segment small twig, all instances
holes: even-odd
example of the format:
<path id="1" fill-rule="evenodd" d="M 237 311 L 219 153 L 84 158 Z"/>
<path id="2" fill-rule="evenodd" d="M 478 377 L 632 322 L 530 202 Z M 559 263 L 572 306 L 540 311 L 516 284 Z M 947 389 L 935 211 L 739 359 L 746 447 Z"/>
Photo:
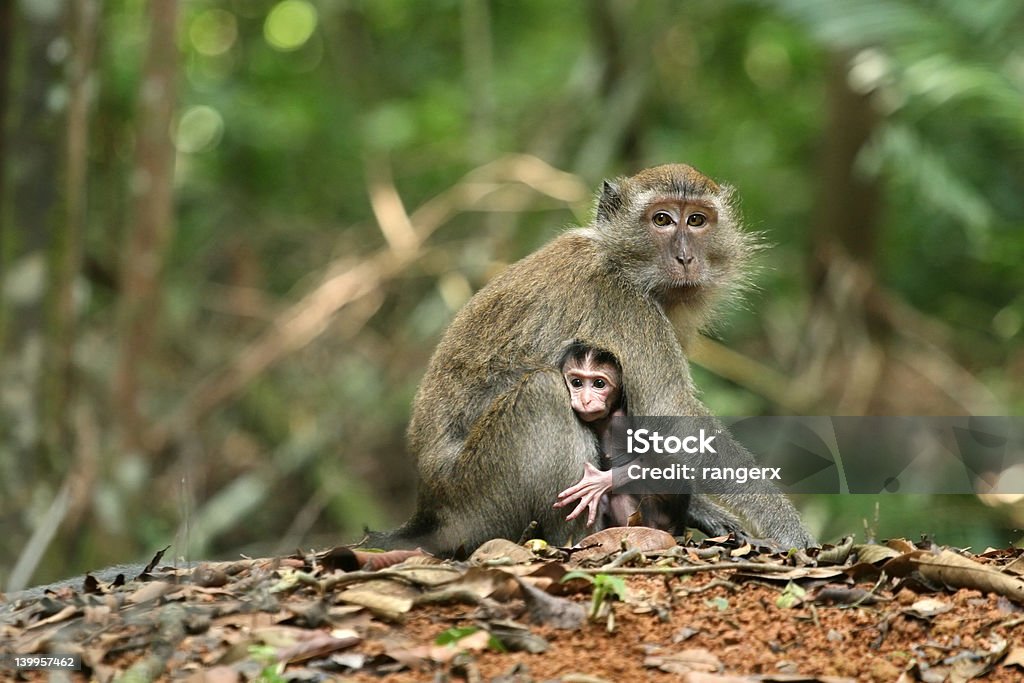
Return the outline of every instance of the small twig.
<path id="1" fill-rule="evenodd" d="M 460 603 L 474 605 L 479 605 L 482 599 L 481 596 L 466 588 L 445 588 L 418 596 L 414 600 L 414 604 L 418 606 L 430 604 L 437 604 Z"/>
<path id="2" fill-rule="evenodd" d="M 632 575 L 680 575 L 695 574 L 707 571 L 725 570 L 742 571 L 786 572 L 791 571 L 792 567 L 765 564 L 750 562 L 721 562 L 705 565 L 678 567 L 617 567 L 581 568 L 576 570 L 587 574 Z"/>
<path id="3" fill-rule="evenodd" d="M 639 550 L 635 548 L 631 548 L 624 551 L 612 562 L 604 566 L 604 568 L 614 568 L 623 566 L 635 559 L 642 557 L 643 553 Z"/>
<path id="4" fill-rule="evenodd" d="M 713 580 L 699 587 L 691 589 L 685 589 L 681 588 L 673 592 L 688 596 L 698 594 L 719 587 L 725 588 L 731 592 L 735 592 L 739 590 L 739 586 L 733 582 L 722 579 L 713 579 Z"/>
<path id="5" fill-rule="evenodd" d="M 355 571 L 333 574 L 325 578 L 319 583 L 320 589 L 326 592 L 336 587 L 367 580 L 384 579 L 390 579 L 406 583 L 412 586 L 422 585 L 404 572 L 387 569 L 375 571 Z M 444 565 L 434 565 L 433 569 L 441 569 Z M 451 572 L 458 574 L 459 570 L 453 567 Z"/>
<path id="6" fill-rule="evenodd" d="M 536 520 L 532 520 L 527 526 L 522 533 L 518 541 L 517 540 L 517 545 L 523 545 L 528 539 L 532 538 L 533 532 L 537 529 L 539 525 Z"/>

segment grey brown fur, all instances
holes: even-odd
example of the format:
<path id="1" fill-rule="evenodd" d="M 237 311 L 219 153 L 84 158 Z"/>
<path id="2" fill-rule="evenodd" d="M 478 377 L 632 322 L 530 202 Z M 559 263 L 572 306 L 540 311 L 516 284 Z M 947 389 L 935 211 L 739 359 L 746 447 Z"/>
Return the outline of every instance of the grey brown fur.
<path id="1" fill-rule="evenodd" d="M 492 536 L 517 539 L 533 520 L 539 523 L 538 534 L 556 544 L 583 537 L 585 530 L 579 519 L 567 523 L 563 511 L 551 508 L 558 493 L 578 480 L 585 462 L 598 463 L 598 439 L 573 415 L 557 363 L 567 340 L 579 340 L 612 353 L 621 363 L 624 385 L 629 387 L 629 412 L 635 415 L 706 415 L 669 314 L 686 337 L 708 322 L 727 297 L 745 285 L 749 257 L 757 250 L 756 240 L 739 228 L 730 193 L 688 165 L 658 166 L 604 185 L 592 225 L 567 231 L 496 277 L 459 311 L 434 353 L 415 400 L 407 439 L 420 474 L 417 510 L 409 521 L 394 533 L 372 536 L 369 543 L 386 547 L 416 545 L 444 553 L 472 549 Z M 788 546 L 804 546 L 814 543 L 790 502 L 765 483 L 757 493 L 720 498 L 754 535 L 773 538 Z M 681 214 L 698 205 L 718 220 L 706 230 L 657 231 L 652 225 L 652 206 L 659 201 Z M 737 520 L 716 503 L 696 498 L 690 515 L 709 533 L 731 531 Z M 750 461 L 750 455 L 737 446 L 740 459 Z"/>

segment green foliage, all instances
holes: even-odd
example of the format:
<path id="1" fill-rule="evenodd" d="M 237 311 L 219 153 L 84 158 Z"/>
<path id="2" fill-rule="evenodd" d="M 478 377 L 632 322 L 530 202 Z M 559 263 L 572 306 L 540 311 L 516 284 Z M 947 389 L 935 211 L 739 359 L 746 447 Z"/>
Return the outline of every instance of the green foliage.
<path id="1" fill-rule="evenodd" d="M 715 609 L 720 612 L 726 611 L 729 607 L 729 601 L 723 597 L 716 597 L 706 600 L 705 601 L 705 605 Z"/>
<path id="2" fill-rule="evenodd" d="M 276 651 L 274 647 L 267 645 L 249 645 L 249 655 L 263 666 L 258 678 L 259 683 L 285 683 L 286 679 L 282 674 L 284 668 L 283 663 L 278 661 Z"/>
<path id="3" fill-rule="evenodd" d="M 446 645 L 456 647 L 461 640 L 479 631 L 479 627 L 452 627 L 439 634 L 435 640 L 436 645 Z M 504 644 L 498 639 L 493 636 L 489 636 L 487 644 L 488 649 L 495 652 L 507 652 Z"/>
<path id="4" fill-rule="evenodd" d="M 869 375 L 856 350 L 857 335 L 829 333 L 807 265 L 832 226 L 820 224 L 823 148 L 844 131 L 830 129 L 825 112 L 831 62 L 842 57 L 844 83 L 869 97 L 877 120 L 855 163 L 856 175 L 880 187 L 880 200 L 856 218 L 879 217 L 871 275 L 882 293 L 918 314 L 913 330 L 873 333 L 871 350 L 887 358 L 879 391 L 899 403 L 885 410 L 915 412 L 932 395 L 967 402 L 980 395 L 1006 415 L 1024 412 L 1024 293 L 1023 116 L 1020 40 L 1024 5 L 1014 0 L 972 3 L 955 0 L 753 0 L 619 3 L 210 0 L 180 3 L 180 65 L 175 123 L 174 232 L 161 269 L 160 305 L 152 312 L 154 346 L 140 371 L 139 411 L 156 444 L 139 453 L 117 438 L 124 417 L 110 408 L 123 288 L 118 280 L 125 237 L 136 223 L 131 197 L 145 178 L 135 159 L 148 2 L 103 2 L 92 90 L 84 265 L 75 287 L 73 443 L 50 473 L 33 451 L 41 428 L 36 406 L 46 277 L 41 269 L 54 207 L 46 192 L 61 174 L 31 153 L 41 106 L 60 108 L 65 84 L 47 81 L 30 68 L 56 60 L 66 41 L 32 42 L 46 27 L 19 9 L 0 203 L 3 343 L 0 382 L 0 497 L 10 532 L 0 544 L 4 571 L 20 555 L 60 486 L 53 473 L 92 483 L 75 498 L 73 520 L 54 543 L 74 557 L 58 557 L 43 571 L 70 572 L 83 562 L 146 557 L 178 527 L 193 545 L 175 553 L 235 552 L 274 537 L 287 547 L 354 540 L 365 525 L 388 526 L 410 511 L 416 476 L 403 445 L 410 404 L 434 344 L 467 295 L 567 225 L 587 220 L 590 202 L 584 190 L 545 194 L 556 184 L 487 165 L 510 154 L 526 154 L 569 173 L 579 189 L 653 163 L 682 160 L 736 186 L 745 218 L 775 246 L 762 257 L 759 289 L 715 331 L 724 343 L 794 382 L 789 392 L 819 391 L 816 410 L 837 411 L 849 386 Z M 406 214 L 439 221 L 415 258 L 321 321 L 311 337 L 266 360 L 295 319 L 285 313 L 331 277 L 386 251 L 390 243 L 378 223 L 381 187 L 393 190 Z M 880 534 L 936 533 L 946 542 L 998 544 L 1024 521 L 1013 507 L 982 508 L 974 499 L 884 497 Z M 696 366 L 696 381 L 712 411 L 738 415 L 789 411 L 745 380 Z M 847 498 L 803 501 L 809 518 L 826 537 L 855 531 L 870 502 Z M 243 367 L 254 376 L 192 418 L 170 425 L 202 388 L 230 384 Z M 931 351 L 923 371 L 936 383 L 906 385 L 906 361 Z M 834 353 L 809 369 L 800 364 L 831 342 Z"/>
<path id="5" fill-rule="evenodd" d="M 806 590 L 797 584 L 789 581 L 783 591 L 776 600 L 776 606 L 782 609 L 789 609 L 800 605 L 806 596 Z"/>
<path id="6" fill-rule="evenodd" d="M 592 584 L 592 602 L 587 617 L 592 620 L 597 619 L 604 604 L 615 599 L 625 600 L 627 595 L 627 589 L 624 578 L 618 576 L 599 573 L 595 575 L 578 571 L 572 571 L 567 573 L 561 578 L 560 583 L 564 583 L 577 578 L 583 579 Z"/>

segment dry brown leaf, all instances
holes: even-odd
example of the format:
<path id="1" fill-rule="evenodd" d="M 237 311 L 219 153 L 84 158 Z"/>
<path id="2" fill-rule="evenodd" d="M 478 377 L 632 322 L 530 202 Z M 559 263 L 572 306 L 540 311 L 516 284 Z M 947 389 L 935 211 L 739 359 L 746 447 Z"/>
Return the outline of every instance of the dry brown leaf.
<path id="1" fill-rule="evenodd" d="M 199 587 L 204 588 L 219 588 L 225 586 L 229 581 L 228 575 L 221 569 L 206 563 L 199 565 L 192 573 L 193 582 Z"/>
<path id="2" fill-rule="evenodd" d="M 938 599 L 930 598 L 925 598 L 915 602 L 908 608 L 901 611 L 904 613 L 924 619 L 930 619 L 953 609 L 953 605 L 947 602 Z"/>
<path id="3" fill-rule="evenodd" d="M 908 540 L 900 538 L 895 539 L 890 539 L 884 543 L 887 547 L 895 551 L 899 554 L 905 554 L 917 550 L 916 546 Z"/>
<path id="4" fill-rule="evenodd" d="M 304 661 L 315 658 L 324 656 L 357 644 L 363 640 L 353 632 L 344 634 L 341 638 L 320 631 L 308 630 L 306 636 L 292 645 L 282 649 L 277 653 L 278 659 L 291 663 Z"/>
<path id="5" fill-rule="evenodd" d="M 590 585 L 583 579 L 574 579 L 562 584 L 562 579 L 570 570 L 560 562 L 546 562 L 528 566 L 516 565 L 518 566 L 500 568 L 502 572 L 516 576 L 527 582 L 532 586 L 553 595 L 567 595 L 577 593 L 587 589 Z"/>
<path id="6" fill-rule="evenodd" d="M 546 652 L 551 647 L 547 640 L 531 631 L 525 626 L 513 621 L 501 620 L 487 622 L 487 629 L 508 651 L 523 651 L 535 654 Z"/>
<path id="7" fill-rule="evenodd" d="M 360 551 L 354 551 L 355 557 L 358 564 L 358 568 L 368 571 L 376 571 L 402 563 L 406 562 L 411 558 L 433 558 L 420 549 L 415 550 L 396 550 L 380 553 L 376 553 Z"/>
<path id="8" fill-rule="evenodd" d="M 753 548 L 749 543 L 745 543 L 745 544 L 741 546 L 730 551 L 729 555 L 734 558 L 747 556 L 754 552 Z"/>
<path id="9" fill-rule="evenodd" d="M 943 550 L 938 554 L 915 552 L 911 560 L 925 579 L 958 588 L 971 588 L 1004 596 L 1019 603 L 1024 602 L 1024 583 L 1021 579 L 1003 574 L 996 570 L 949 550 Z"/>
<path id="10" fill-rule="evenodd" d="M 347 589 L 336 596 L 339 600 L 352 604 L 359 605 L 371 610 L 375 614 L 389 620 L 396 620 L 406 613 L 413 607 L 417 591 L 409 586 L 401 585 L 395 582 L 383 580 L 365 582 Z"/>
<path id="11" fill-rule="evenodd" d="M 759 572 L 755 570 L 746 570 L 734 573 L 736 578 L 750 578 L 771 583 L 786 583 L 803 579 L 820 581 L 821 580 L 832 580 L 846 575 L 842 568 L 830 567 L 796 567 L 790 570 L 782 572 L 772 571 Z M 766 563 L 766 567 L 775 567 L 779 565 Z"/>
<path id="12" fill-rule="evenodd" d="M 500 601 L 506 601 L 518 593 L 518 586 L 514 577 L 501 570 L 470 567 L 462 578 L 450 585 L 470 592 L 480 598 L 491 597 Z"/>
<path id="13" fill-rule="evenodd" d="M 50 616 L 32 624 L 26 630 L 36 629 L 44 626 L 61 622 L 78 615 L 81 609 L 73 605 L 67 605 L 56 613 Z"/>
<path id="14" fill-rule="evenodd" d="M 1013 647 L 1002 662 L 1003 666 L 1015 666 L 1024 669 L 1024 647 Z"/>
<path id="15" fill-rule="evenodd" d="M 236 683 L 241 680 L 240 673 L 230 667 L 224 666 L 217 666 L 206 670 L 193 673 L 185 679 L 185 683 Z"/>
<path id="16" fill-rule="evenodd" d="M 643 552 L 650 552 L 667 550 L 676 546 L 675 538 L 667 532 L 646 527 L 611 527 L 586 537 L 580 541 L 577 547 L 582 549 L 572 554 L 572 561 L 578 562 L 606 557 L 621 550 L 625 547 Z"/>
<path id="17" fill-rule="evenodd" d="M 857 555 L 858 562 L 870 564 L 874 564 L 894 558 L 903 554 L 896 550 L 885 546 L 875 545 L 854 545 L 853 552 Z"/>
<path id="18" fill-rule="evenodd" d="M 448 663 L 460 653 L 470 651 L 482 651 L 488 647 L 490 640 L 490 634 L 485 630 L 481 629 L 452 643 L 445 645 L 432 644 L 409 648 L 402 648 L 387 652 L 387 655 L 411 668 L 416 666 L 421 660 L 428 660 L 439 663 Z"/>
<path id="19" fill-rule="evenodd" d="M 490 562 L 501 561 L 513 564 L 527 564 L 536 559 L 534 554 L 530 550 L 507 539 L 498 538 L 490 540 L 479 546 L 469 559 L 470 564 L 482 564 Z"/>
<path id="20" fill-rule="evenodd" d="M 423 587 L 436 587 L 456 581 L 463 577 L 466 572 L 463 568 L 440 564 L 434 565 L 403 564 L 393 567 L 387 572 L 387 577 L 400 576 L 404 579 Z"/>
<path id="21" fill-rule="evenodd" d="M 1021 555 L 1005 565 L 1001 570 L 1005 573 L 1012 574 L 1017 576 L 1024 575 L 1024 555 Z"/>
<path id="22" fill-rule="evenodd" d="M 674 653 L 648 655 L 644 660 L 644 665 L 651 668 L 656 668 L 667 673 L 682 674 L 693 672 L 713 673 L 723 668 L 721 661 L 712 653 L 708 650 L 703 648 L 689 648 Z"/>
<path id="23" fill-rule="evenodd" d="M 251 641 L 261 643 L 279 649 L 289 648 L 309 636 L 310 631 L 302 628 L 289 626 L 278 625 L 274 626 L 255 628 L 250 631 L 250 637 Z"/>
<path id="24" fill-rule="evenodd" d="M 158 599 L 171 592 L 180 588 L 178 585 L 162 581 L 154 581 L 145 584 L 141 587 L 130 594 L 126 599 L 126 604 L 144 604 Z"/>
<path id="25" fill-rule="evenodd" d="M 586 618 L 586 611 L 583 606 L 568 599 L 550 595 L 543 591 L 532 586 L 527 581 L 520 581 L 520 586 L 530 619 L 534 623 L 546 625 L 554 628 L 567 630 L 578 629 L 584 622 Z"/>
<path id="26" fill-rule="evenodd" d="M 745 676 L 699 672 L 688 672 L 680 679 L 682 683 L 761 683 L 762 679 Z"/>
<path id="27" fill-rule="evenodd" d="M 836 545 L 825 544 L 819 552 L 816 557 L 819 563 L 832 564 L 844 564 L 853 550 L 853 536 L 846 536 L 839 541 Z"/>

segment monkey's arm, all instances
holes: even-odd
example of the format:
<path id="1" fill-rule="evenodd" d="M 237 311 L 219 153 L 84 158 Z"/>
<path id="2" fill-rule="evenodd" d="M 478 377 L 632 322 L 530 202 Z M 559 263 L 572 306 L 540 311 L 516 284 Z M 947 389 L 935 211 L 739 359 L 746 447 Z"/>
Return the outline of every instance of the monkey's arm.
<path id="1" fill-rule="evenodd" d="M 588 462 L 584 466 L 584 475 L 579 482 L 558 494 L 558 500 L 552 507 L 559 508 L 564 507 L 579 499 L 578 506 L 566 517 L 567 521 L 572 520 L 581 514 L 584 509 L 588 509 L 587 526 L 592 526 L 596 518 L 601 497 L 605 495 L 613 486 L 613 476 L 611 470 L 603 471 L 598 469 Z"/>
<path id="2" fill-rule="evenodd" d="M 567 520 L 550 505 L 560 491 L 576 479 L 584 464 L 598 460 L 597 445 L 591 431 L 581 424 L 566 402 L 563 376 L 552 367 L 523 372 L 512 384 L 493 397 L 481 414 L 473 420 L 468 434 L 462 440 L 453 435 L 424 444 L 419 454 L 421 482 L 415 515 L 395 532 L 374 535 L 371 540 L 374 545 L 387 548 L 420 546 L 445 555 L 456 554 L 460 547 L 469 553 L 486 540 L 497 537 L 517 539 L 532 521 L 538 522 L 537 534 L 560 546 L 583 532 L 582 521 Z"/>

